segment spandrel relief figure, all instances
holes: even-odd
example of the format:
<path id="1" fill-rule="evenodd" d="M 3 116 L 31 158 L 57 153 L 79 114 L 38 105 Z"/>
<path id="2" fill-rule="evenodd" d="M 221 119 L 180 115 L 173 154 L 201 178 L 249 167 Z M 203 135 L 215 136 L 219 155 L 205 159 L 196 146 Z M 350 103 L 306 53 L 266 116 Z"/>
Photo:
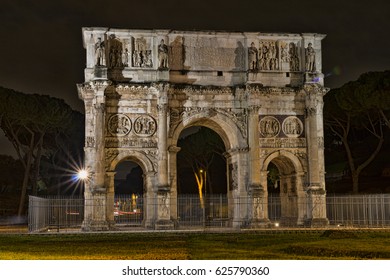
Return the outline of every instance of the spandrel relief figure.
<path id="1" fill-rule="evenodd" d="M 306 67 L 306 71 L 309 72 L 313 72 L 316 70 L 315 67 L 315 51 L 313 47 L 312 48 L 312 43 L 309 43 L 307 48 L 305 49 Z"/>
<path id="2" fill-rule="evenodd" d="M 255 71 L 259 67 L 257 66 L 258 60 L 258 51 L 256 47 L 255 46 L 254 42 L 252 42 L 250 47 L 248 49 L 248 58 L 249 70 Z"/>
<path id="3" fill-rule="evenodd" d="M 99 37 L 97 42 L 95 45 L 95 66 L 105 66 L 105 48 L 104 41 L 103 43 L 100 37 Z"/>
<path id="4" fill-rule="evenodd" d="M 168 67 L 168 46 L 165 44 L 163 39 L 162 39 L 158 47 L 158 54 L 159 64 L 159 68 L 163 69 L 167 69 Z"/>

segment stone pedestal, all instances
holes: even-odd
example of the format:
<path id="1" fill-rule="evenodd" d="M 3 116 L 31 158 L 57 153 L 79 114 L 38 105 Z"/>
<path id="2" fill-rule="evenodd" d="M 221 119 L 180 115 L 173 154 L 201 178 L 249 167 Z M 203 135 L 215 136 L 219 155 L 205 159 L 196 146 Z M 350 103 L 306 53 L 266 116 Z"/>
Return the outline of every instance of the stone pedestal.
<path id="1" fill-rule="evenodd" d="M 160 186 L 158 187 L 157 198 L 157 219 L 155 225 L 155 229 L 158 230 L 170 230 L 174 229 L 174 223 L 171 219 L 170 198 L 169 186 Z"/>
<path id="2" fill-rule="evenodd" d="M 95 189 L 93 193 L 86 195 L 85 202 L 85 208 L 88 212 L 85 216 L 82 225 L 82 231 L 106 231 L 110 230 L 110 224 L 107 220 L 106 213 L 106 194 L 104 189 Z"/>
<path id="3" fill-rule="evenodd" d="M 307 192 L 308 196 L 307 204 L 308 208 L 308 218 L 305 222 L 306 225 L 310 225 L 312 227 L 324 227 L 329 225 L 329 221 L 326 216 L 326 192 L 321 187 L 317 186 L 311 186 Z"/>
<path id="4" fill-rule="evenodd" d="M 261 228 L 270 227 L 271 224 L 268 218 L 268 196 L 267 192 L 263 190 L 263 188 L 259 183 L 254 185 L 250 185 L 248 195 L 249 193 L 249 214 L 250 218 L 248 222 L 248 227 L 253 228 Z"/>

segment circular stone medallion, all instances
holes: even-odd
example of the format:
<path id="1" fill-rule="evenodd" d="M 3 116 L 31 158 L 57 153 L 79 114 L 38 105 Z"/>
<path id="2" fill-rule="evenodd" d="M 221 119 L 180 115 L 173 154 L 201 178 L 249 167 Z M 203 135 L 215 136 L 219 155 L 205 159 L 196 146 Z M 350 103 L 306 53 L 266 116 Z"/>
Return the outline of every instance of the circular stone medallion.
<path id="1" fill-rule="evenodd" d="M 152 136 L 155 132 L 157 127 L 156 122 L 151 116 L 147 115 L 145 115 L 138 117 L 134 122 L 134 131 L 137 135 L 142 136 Z"/>
<path id="2" fill-rule="evenodd" d="M 297 138 L 298 137 L 302 134 L 303 130 L 303 125 L 302 121 L 298 118 L 294 116 L 290 116 L 285 119 L 282 124 L 282 129 L 284 133 L 287 137 Z"/>
<path id="3" fill-rule="evenodd" d="M 132 125 L 131 121 L 129 117 L 123 114 L 115 114 L 110 117 L 108 123 L 108 129 L 111 134 L 117 136 L 124 136 L 128 134 L 131 131 Z"/>
<path id="4" fill-rule="evenodd" d="M 260 126 L 260 133 L 263 137 L 268 138 L 274 137 L 278 135 L 280 131 L 280 124 L 278 120 L 274 117 L 270 116 L 268 116 L 261 119 L 259 124 Z"/>

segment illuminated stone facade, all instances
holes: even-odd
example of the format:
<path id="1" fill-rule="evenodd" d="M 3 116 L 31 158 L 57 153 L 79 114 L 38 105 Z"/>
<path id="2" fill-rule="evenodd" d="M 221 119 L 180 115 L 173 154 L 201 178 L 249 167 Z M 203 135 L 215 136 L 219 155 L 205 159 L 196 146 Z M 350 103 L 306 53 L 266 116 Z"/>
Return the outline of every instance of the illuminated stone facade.
<path id="1" fill-rule="evenodd" d="M 179 150 L 177 144 L 181 131 L 192 126 L 205 126 L 214 130 L 223 140 L 226 150 L 230 226 L 235 228 L 269 226 L 268 212 L 267 169 L 271 162 L 277 166 L 280 172 L 282 224 L 291 225 L 301 225 L 322 226 L 327 225 L 325 197 L 323 129 L 323 97 L 327 90 L 323 86 L 323 75 L 321 69 L 321 40 L 326 36 L 319 34 L 279 34 L 157 30 L 129 30 L 101 28 L 83 28 L 83 41 L 86 54 L 85 82 L 78 85 L 79 96 L 85 103 L 86 124 L 85 165 L 92 174 L 85 187 L 85 215 L 83 230 L 108 230 L 114 227 L 114 177 L 116 165 L 123 160 L 131 160 L 139 164 L 144 174 L 144 227 L 158 229 L 173 229 L 177 218 L 177 172 L 176 155 Z"/>

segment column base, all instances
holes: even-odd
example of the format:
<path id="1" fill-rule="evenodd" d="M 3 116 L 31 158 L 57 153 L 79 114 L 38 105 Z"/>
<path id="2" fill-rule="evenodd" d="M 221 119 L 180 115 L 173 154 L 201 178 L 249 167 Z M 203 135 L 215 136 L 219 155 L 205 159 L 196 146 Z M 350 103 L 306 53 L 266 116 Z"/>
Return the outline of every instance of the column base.
<path id="1" fill-rule="evenodd" d="M 114 224 L 112 224 L 106 221 L 84 221 L 82 224 L 82 228 L 81 226 L 82 231 L 108 231 L 114 228 L 115 227 Z"/>
<path id="2" fill-rule="evenodd" d="M 269 219 L 253 219 L 251 220 L 250 220 L 247 227 L 250 228 L 269 228 L 273 226 Z"/>
<path id="3" fill-rule="evenodd" d="M 320 228 L 327 227 L 329 224 L 329 220 L 326 218 L 312 218 L 314 219 L 309 219 L 305 221 L 305 225 L 308 226 L 315 228 Z"/>
<path id="4" fill-rule="evenodd" d="M 175 228 L 175 223 L 171 220 L 159 220 L 155 223 L 154 228 L 156 230 L 174 230 Z"/>
<path id="5" fill-rule="evenodd" d="M 280 220 L 280 226 L 285 227 L 297 227 L 298 225 L 298 218 L 296 217 L 281 217 Z"/>

